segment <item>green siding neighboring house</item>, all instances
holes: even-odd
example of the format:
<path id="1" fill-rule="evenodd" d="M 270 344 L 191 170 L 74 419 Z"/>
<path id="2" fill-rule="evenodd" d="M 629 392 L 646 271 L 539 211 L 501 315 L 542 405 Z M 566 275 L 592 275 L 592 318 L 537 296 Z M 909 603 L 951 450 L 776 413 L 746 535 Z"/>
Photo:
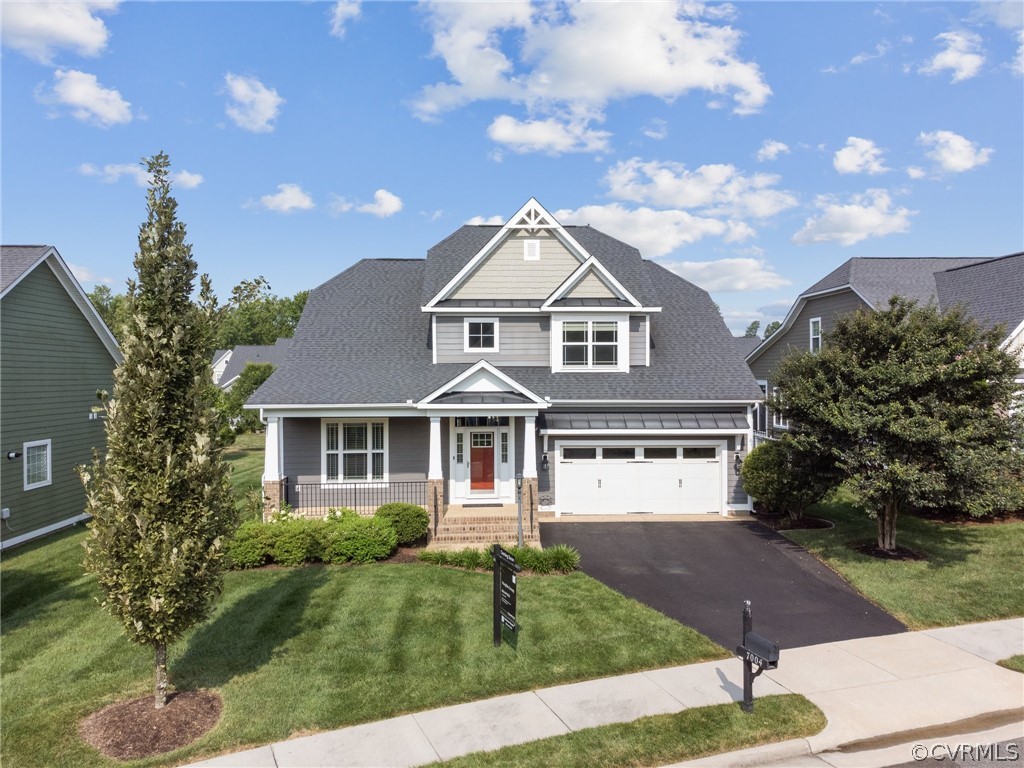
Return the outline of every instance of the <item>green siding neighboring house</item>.
<path id="1" fill-rule="evenodd" d="M 0 520 L 0 549 L 47 534 L 84 519 L 85 494 L 75 468 L 90 461 L 93 450 L 105 448 L 104 422 L 89 417 L 99 389 L 113 391 L 113 370 L 121 358 L 117 344 L 56 249 L 49 246 L 3 246 L 0 250 L 0 506 L 6 519 Z"/>

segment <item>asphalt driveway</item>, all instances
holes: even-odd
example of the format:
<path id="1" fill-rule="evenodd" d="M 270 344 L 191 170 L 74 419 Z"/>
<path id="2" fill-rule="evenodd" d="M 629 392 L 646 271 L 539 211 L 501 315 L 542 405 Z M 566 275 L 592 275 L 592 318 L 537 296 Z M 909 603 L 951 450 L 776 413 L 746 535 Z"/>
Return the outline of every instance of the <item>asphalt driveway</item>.
<path id="1" fill-rule="evenodd" d="M 708 520 L 688 522 L 650 521 L 626 522 L 562 522 L 541 524 L 541 539 L 544 546 L 561 543 L 575 546 L 581 553 L 581 570 L 603 583 L 694 628 L 732 651 L 741 641 L 743 600 L 751 600 L 755 631 L 777 641 L 783 649 L 906 631 L 903 624 L 860 596 L 854 589 L 810 554 L 782 536 L 753 521 Z"/>

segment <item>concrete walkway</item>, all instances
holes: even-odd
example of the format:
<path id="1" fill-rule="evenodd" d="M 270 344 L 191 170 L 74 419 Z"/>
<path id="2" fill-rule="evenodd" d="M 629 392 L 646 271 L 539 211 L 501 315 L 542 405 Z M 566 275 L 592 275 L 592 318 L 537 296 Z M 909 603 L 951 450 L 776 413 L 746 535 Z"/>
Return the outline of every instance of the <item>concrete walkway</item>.
<path id="1" fill-rule="evenodd" d="M 1024 618 L 958 627 L 844 641 L 782 651 L 779 669 L 765 673 L 755 681 L 755 697 L 789 692 L 803 694 L 825 712 L 829 725 L 814 736 L 685 764 L 705 766 L 743 766 L 782 761 L 779 765 L 868 765 L 863 759 L 868 752 L 927 737 L 929 731 L 951 723 L 951 729 L 932 736 L 993 730 L 1002 740 L 1017 737 L 1005 727 L 1024 722 L 1024 675 L 996 666 L 995 661 L 1024 652 Z M 491 750 L 581 729 L 741 699 L 742 669 L 737 658 L 576 683 L 447 707 L 280 742 L 253 750 L 217 757 L 198 765 L 211 767 L 282 768 L 415 766 L 483 750 Z M 901 757 L 881 765 L 907 761 L 912 755 L 904 751 Z M 840 762 L 822 762 L 835 753 Z"/>

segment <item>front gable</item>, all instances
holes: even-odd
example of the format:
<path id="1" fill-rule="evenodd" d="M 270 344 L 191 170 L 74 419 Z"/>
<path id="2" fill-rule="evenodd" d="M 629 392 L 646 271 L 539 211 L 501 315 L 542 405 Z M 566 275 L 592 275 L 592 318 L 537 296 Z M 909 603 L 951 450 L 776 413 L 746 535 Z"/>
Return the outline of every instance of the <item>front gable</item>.
<path id="1" fill-rule="evenodd" d="M 425 397 L 417 404 L 418 408 L 470 407 L 481 405 L 520 407 L 525 405 L 535 409 L 548 407 L 548 403 L 543 399 L 486 361 L 481 360 Z"/>

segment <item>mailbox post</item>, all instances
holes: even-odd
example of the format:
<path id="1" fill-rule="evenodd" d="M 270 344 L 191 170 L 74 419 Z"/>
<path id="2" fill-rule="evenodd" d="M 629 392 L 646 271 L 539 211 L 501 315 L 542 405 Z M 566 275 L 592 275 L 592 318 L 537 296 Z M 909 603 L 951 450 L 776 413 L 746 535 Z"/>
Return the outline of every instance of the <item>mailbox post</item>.
<path id="1" fill-rule="evenodd" d="M 517 502 L 517 523 L 518 545 L 521 549 L 524 545 L 523 528 L 522 501 L 522 490 L 524 477 L 522 473 L 516 473 L 515 479 Z"/>
<path id="2" fill-rule="evenodd" d="M 750 600 L 745 600 L 743 614 L 743 644 L 737 647 L 736 652 L 743 662 L 744 675 L 743 680 L 743 700 L 740 708 L 747 713 L 753 713 L 753 680 L 766 669 L 777 669 L 780 651 L 777 643 L 752 631 L 752 617 Z M 756 665 L 757 671 L 753 671 Z"/>

